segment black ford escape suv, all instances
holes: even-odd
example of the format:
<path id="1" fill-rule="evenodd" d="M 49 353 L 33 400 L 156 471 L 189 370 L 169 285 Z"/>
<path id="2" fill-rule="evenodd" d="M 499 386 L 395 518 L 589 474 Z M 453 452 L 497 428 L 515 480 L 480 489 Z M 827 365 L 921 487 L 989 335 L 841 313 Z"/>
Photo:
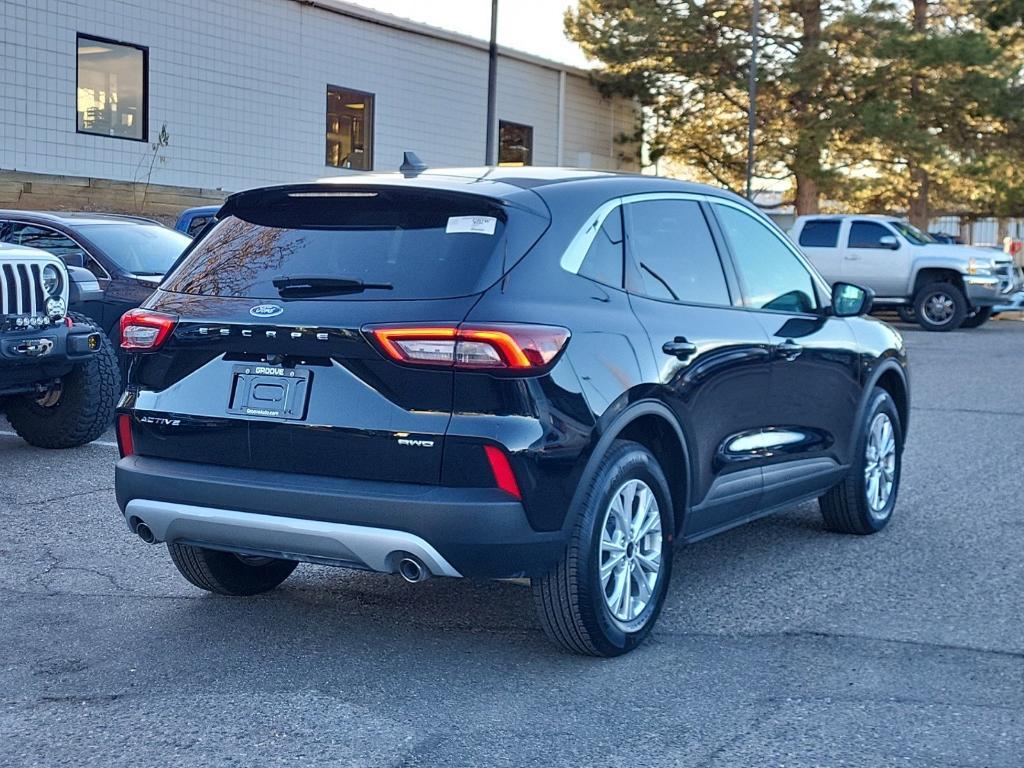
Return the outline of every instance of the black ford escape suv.
<path id="1" fill-rule="evenodd" d="M 886 325 L 864 317 L 872 297 L 853 285 L 827 286 L 772 223 L 742 199 L 712 188 L 657 178 L 531 168 L 350 177 L 242 192 L 227 199 L 215 226 L 188 249 L 153 296 L 121 320 L 122 346 L 130 352 L 128 383 L 118 417 L 117 499 L 130 528 L 147 542 L 166 542 L 177 568 L 194 585 L 221 594 L 250 595 L 274 588 L 302 562 L 358 567 L 405 576 L 530 577 L 541 622 L 550 637 L 571 651 L 617 655 L 635 647 L 652 627 L 665 598 L 676 540 L 695 541 L 801 500 L 818 498 L 827 528 L 866 535 L 885 527 L 896 500 L 909 400 L 903 340 Z"/>

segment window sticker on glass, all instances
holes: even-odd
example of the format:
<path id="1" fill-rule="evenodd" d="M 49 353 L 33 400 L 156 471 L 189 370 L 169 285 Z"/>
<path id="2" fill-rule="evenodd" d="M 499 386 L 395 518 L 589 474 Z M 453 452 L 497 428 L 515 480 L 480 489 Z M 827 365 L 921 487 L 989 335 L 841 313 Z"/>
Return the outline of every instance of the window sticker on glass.
<path id="1" fill-rule="evenodd" d="M 495 231 L 496 221 L 496 217 L 484 216 L 460 216 L 458 217 L 449 217 L 447 222 L 446 233 L 475 233 L 489 235 L 493 235 Z"/>

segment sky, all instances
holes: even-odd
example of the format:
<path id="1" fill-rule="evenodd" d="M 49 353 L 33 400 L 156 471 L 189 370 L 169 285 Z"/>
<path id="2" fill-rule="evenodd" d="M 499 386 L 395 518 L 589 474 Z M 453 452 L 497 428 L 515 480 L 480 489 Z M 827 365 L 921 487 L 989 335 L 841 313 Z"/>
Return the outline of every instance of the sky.
<path id="1" fill-rule="evenodd" d="M 519 50 L 563 63 L 582 67 L 589 66 L 585 57 L 578 46 L 566 39 L 563 30 L 563 13 L 572 4 L 566 0 L 499 0 L 498 45 Z M 363 6 L 482 39 L 489 39 L 491 2 L 487 0 L 348 0 L 354 4 Z"/>

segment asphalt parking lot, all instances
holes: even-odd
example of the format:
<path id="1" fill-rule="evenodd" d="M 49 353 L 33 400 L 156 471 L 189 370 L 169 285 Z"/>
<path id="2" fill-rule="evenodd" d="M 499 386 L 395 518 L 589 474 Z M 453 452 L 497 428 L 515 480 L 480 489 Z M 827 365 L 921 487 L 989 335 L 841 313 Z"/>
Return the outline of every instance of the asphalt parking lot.
<path id="1" fill-rule="evenodd" d="M 668 604 L 649 643 L 628 657 L 605 661 L 567 656 L 547 643 L 534 619 L 529 591 L 521 585 L 440 580 L 410 586 L 399 579 L 303 564 L 281 589 L 259 598 L 229 599 L 201 594 L 177 575 L 163 547 L 149 547 L 127 533 L 112 492 L 113 437 L 71 452 L 44 452 L 0 433 L 0 522 L 0 764 L 14 766 L 318 765 L 325 766 L 964 766 L 1021 768 L 1024 757 L 1024 322 L 999 321 L 977 330 L 932 335 L 902 325 L 912 356 L 913 409 L 899 504 L 892 525 L 874 538 L 825 533 L 815 504 L 803 505 L 679 552 Z"/>

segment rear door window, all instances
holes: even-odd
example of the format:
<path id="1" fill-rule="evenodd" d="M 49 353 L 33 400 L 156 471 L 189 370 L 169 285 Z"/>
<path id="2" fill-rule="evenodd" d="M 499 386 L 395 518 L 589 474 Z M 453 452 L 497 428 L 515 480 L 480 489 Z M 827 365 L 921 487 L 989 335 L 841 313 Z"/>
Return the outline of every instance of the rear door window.
<path id="1" fill-rule="evenodd" d="M 638 285 L 634 292 L 656 299 L 730 306 L 731 302 L 721 262 L 704 214 L 696 201 L 667 199 L 630 203 L 625 206 L 628 248 L 634 271 L 638 274 Z"/>
<path id="2" fill-rule="evenodd" d="M 800 233 L 799 244 L 806 247 L 835 248 L 838 243 L 840 224 L 839 220 L 812 220 L 806 222 Z"/>
<path id="3" fill-rule="evenodd" d="M 180 293 L 267 299 L 283 298 L 282 286 L 308 279 L 313 287 L 306 297 L 329 299 L 417 299 L 457 297 L 477 293 L 495 282 L 543 232 L 547 221 L 524 211 L 516 211 L 517 226 L 510 226 L 510 208 L 490 199 L 474 195 L 383 189 L 363 191 L 315 192 L 287 191 L 247 208 L 234 205 L 223 212 L 229 214 L 214 226 L 163 283 L 163 289 Z"/>

